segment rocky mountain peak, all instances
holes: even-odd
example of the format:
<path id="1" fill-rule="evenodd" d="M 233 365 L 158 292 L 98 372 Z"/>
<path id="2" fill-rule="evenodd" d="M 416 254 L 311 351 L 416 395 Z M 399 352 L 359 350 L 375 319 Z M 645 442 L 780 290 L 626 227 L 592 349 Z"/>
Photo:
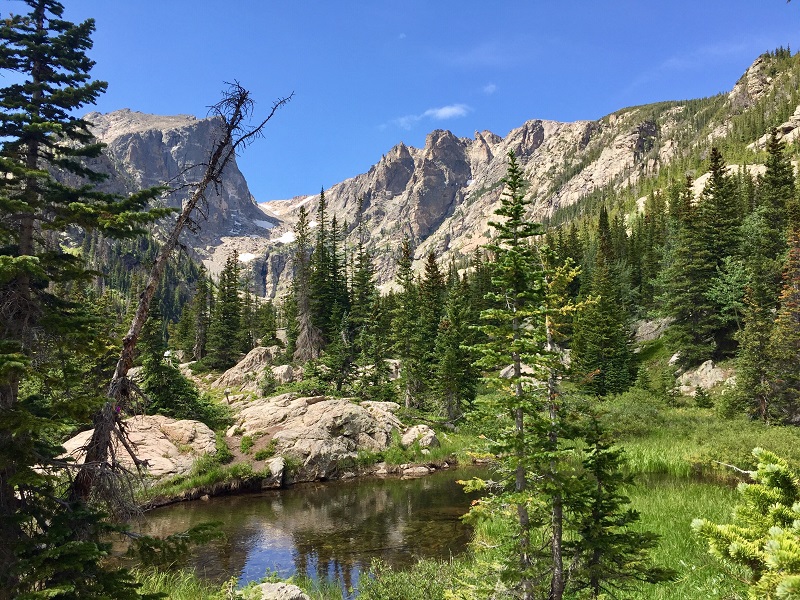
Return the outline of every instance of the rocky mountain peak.
<path id="1" fill-rule="evenodd" d="M 769 88 L 773 78 L 770 72 L 774 58 L 768 54 L 761 54 L 751 65 L 737 82 L 732 90 L 728 95 L 729 102 L 735 110 L 741 111 L 750 107 L 758 101 Z"/>
<path id="2" fill-rule="evenodd" d="M 199 119 L 190 115 L 164 116 L 147 114 L 126 109 L 104 114 L 95 112 L 87 114 L 85 118 L 92 124 L 91 130 L 98 140 L 107 145 L 95 168 L 110 175 L 104 186 L 106 191 L 125 195 L 143 188 L 165 186 L 176 190 L 164 199 L 168 205 L 178 208 L 191 192 L 191 184 L 202 176 L 202 164 L 206 162 L 222 123 L 218 117 Z M 277 219 L 268 216 L 258 208 L 234 159 L 226 169 L 221 184 L 207 193 L 207 219 L 200 220 L 198 233 L 185 233 L 185 244 L 193 248 L 202 256 L 206 256 L 216 248 L 226 236 L 249 235 L 262 235 L 278 223 Z"/>

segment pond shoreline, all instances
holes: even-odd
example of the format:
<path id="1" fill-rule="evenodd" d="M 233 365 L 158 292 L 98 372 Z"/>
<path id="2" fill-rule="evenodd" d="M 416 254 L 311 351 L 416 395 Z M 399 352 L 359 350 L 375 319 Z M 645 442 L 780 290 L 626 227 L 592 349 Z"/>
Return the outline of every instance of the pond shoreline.
<path id="1" fill-rule="evenodd" d="M 392 479 L 414 479 L 424 477 L 443 470 L 455 469 L 466 465 L 459 462 L 454 455 L 447 459 L 392 465 L 381 462 L 368 466 L 353 469 L 337 471 L 334 476 L 314 479 L 293 479 L 291 474 L 285 473 L 277 480 L 262 473 L 254 472 L 246 476 L 236 477 L 199 486 L 193 486 L 175 494 L 161 495 L 157 494 L 140 505 L 140 509 L 144 512 L 178 503 L 208 500 L 213 497 L 243 495 L 271 490 L 288 489 L 298 484 L 319 483 L 348 480 L 360 480 L 369 478 Z M 469 464 L 473 466 L 488 465 L 489 460 L 474 458 Z M 238 462 L 233 464 L 250 464 Z"/>

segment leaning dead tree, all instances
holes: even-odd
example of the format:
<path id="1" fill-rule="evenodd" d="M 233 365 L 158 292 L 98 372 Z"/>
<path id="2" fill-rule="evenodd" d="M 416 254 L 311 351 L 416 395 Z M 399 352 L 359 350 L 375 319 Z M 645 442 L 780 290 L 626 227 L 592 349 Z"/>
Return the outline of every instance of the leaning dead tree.
<path id="1" fill-rule="evenodd" d="M 122 416 L 135 406 L 142 393 L 127 375 L 133 364 L 136 344 L 149 313 L 150 305 L 168 260 L 185 228 L 194 229 L 197 224 L 194 214 L 199 212 L 200 218 L 205 218 L 207 206 L 206 193 L 209 186 L 219 187 L 225 169 L 233 158 L 251 142 L 262 135 L 265 126 L 279 109 L 291 100 L 292 94 L 275 102 L 266 118 L 256 125 L 249 124 L 254 105 L 250 92 L 234 81 L 223 93 L 222 100 L 210 108 L 210 114 L 219 118 L 221 125 L 207 161 L 202 178 L 191 186 L 191 197 L 184 203 L 178 218 L 152 267 L 129 330 L 123 339 L 121 352 L 108 390 L 108 400 L 94 419 L 94 432 L 86 447 L 85 459 L 72 483 L 71 496 L 77 499 L 87 499 L 95 489 L 103 489 L 107 482 L 126 470 L 117 459 L 115 451 L 115 440 L 121 444 L 138 470 L 143 464 L 128 441 Z"/>

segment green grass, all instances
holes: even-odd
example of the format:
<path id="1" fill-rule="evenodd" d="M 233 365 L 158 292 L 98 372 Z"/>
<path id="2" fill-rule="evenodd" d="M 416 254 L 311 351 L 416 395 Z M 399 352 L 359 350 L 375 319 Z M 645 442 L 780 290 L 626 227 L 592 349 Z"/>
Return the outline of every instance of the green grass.
<path id="1" fill-rule="evenodd" d="M 654 586 L 644 585 L 626 597 L 638 599 L 675 600 L 706 598 L 744 599 L 747 595 L 745 586 L 723 570 L 718 562 L 708 554 L 706 543 L 692 532 L 690 525 L 693 518 L 704 517 L 716 522 L 729 522 L 731 508 L 739 499 L 739 494 L 734 488 L 717 484 L 677 480 L 673 478 L 642 478 L 638 485 L 628 491 L 632 507 L 638 510 L 641 516 L 640 528 L 660 535 L 659 545 L 650 553 L 656 563 L 678 570 L 677 581 Z"/>
<path id="2" fill-rule="evenodd" d="M 241 439 L 240 445 L 240 449 L 243 454 L 248 454 L 254 445 L 255 443 L 253 437 L 248 435 L 244 435 Z"/>
<path id="3" fill-rule="evenodd" d="M 631 471 L 638 474 L 660 474 L 678 477 L 697 477 L 730 480 L 736 478 L 736 473 L 729 465 L 748 470 L 755 467 L 751 450 L 759 445 L 785 458 L 794 466 L 800 465 L 800 428 L 784 426 L 772 426 L 742 417 L 723 418 L 712 409 L 689 406 L 668 406 L 647 392 L 635 389 L 607 401 L 602 406 L 605 424 L 619 444 L 623 446 Z"/>
<path id="4" fill-rule="evenodd" d="M 169 600 L 222 600 L 229 597 L 225 592 L 225 587 L 230 588 L 229 583 L 221 589 L 220 585 L 215 585 L 200 578 L 192 572 L 187 570 L 173 571 L 138 570 L 133 573 L 136 579 L 141 585 L 140 592 L 149 594 L 154 593 L 164 593 Z"/>
<path id="5" fill-rule="evenodd" d="M 236 481 L 247 481 L 259 476 L 253 469 L 251 465 L 246 463 L 240 463 L 228 465 L 221 465 L 215 456 L 206 455 L 198 459 L 194 464 L 190 472 L 184 475 L 180 475 L 157 483 L 148 489 L 147 496 L 151 498 L 158 497 L 178 497 L 181 493 L 191 490 L 209 488 L 213 486 Z"/>

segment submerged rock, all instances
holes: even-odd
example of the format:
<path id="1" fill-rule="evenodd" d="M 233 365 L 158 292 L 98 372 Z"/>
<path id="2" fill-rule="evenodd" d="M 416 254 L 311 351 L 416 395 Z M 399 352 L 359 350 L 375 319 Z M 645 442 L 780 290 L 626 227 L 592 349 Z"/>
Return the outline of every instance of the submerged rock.
<path id="1" fill-rule="evenodd" d="M 282 583 L 263 583 L 255 586 L 256 593 L 261 595 L 252 596 L 248 594 L 245 598 L 253 598 L 256 600 L 311 600 L 299 587 L 294 585 L 280 582 Z M 237 597 L 242 598 L 243 596 L 237 594 Z"/>

